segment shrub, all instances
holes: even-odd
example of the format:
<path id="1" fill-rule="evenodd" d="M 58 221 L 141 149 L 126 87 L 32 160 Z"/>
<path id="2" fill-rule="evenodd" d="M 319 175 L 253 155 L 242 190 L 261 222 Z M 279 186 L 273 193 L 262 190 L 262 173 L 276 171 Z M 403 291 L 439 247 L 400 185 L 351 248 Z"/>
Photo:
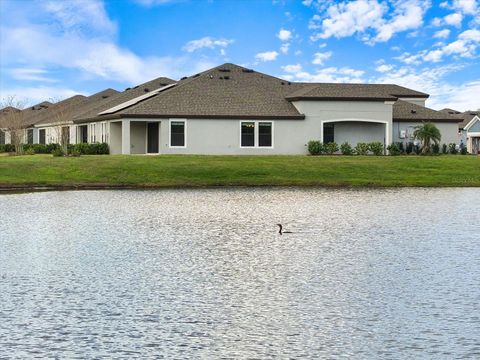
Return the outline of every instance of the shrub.
<path id="1" fill-rule="evenodd" d="M 457 154 L 458 152 L 457 148 L 455 143 L 450 143 L 448 146 L 449 149 L 449 153 L 452 154 Z"/>
<path id="2" fill-rule="evenodd" d="M 339 147 L 337 143 L 335 142 L 328 142 L 330 143 L 323 144 L 323 149 L 325 153 L 331 155 L 339 150 Z"/>
<path id="3" fill-rule="evenodd" d="M 311 155 L 320 155 L 323 151 L 323 145 L 320 141 L 314 140 L 312 140 L 308 142 L 308 150 Z"/>
<path id="4" fill-rule="evenodd" d="M 464 146 L 461 146 L 460 150 L 460 154 L 462 155 L 466 155 L 468 154 L 467 147 L 463 145 Z"/>
<path id="5" fill-rule="evenodd" d="M 440 151 L 440 147 L 438 143 L 434 143 L 432 146 L 432 150 L 433 154 L 438 155 Z"/>
<path id="6" fill-rule="evenodd" d="M 80 143 L 78 144 L 69 144 L 68 147 L 68 153 L 77 152 L 81 154 L 82 155 L 98 155 L 109 154 L 109 149 L 108 144 L 104 143 L 95 143 L 91 144 L 85 143 Z"/>
<path id="7" fill-rule="evenodd" d="M 399 149 L 401 154 L 405 153 L 404 145 L 403 142 L 398 142 L 397 145 L 398 143 L 398 147 Z"/>
<path id="8" fill-rule="evenodd" d="M 7 152 L 5 153 L 15 152 L 15 146 L 12 144 L 3 144 L 1 145 L 0 146 L 0 153 L 2 153 Z"/>
<path id="9" fill-rule="evenodd" d="M 448 148 L 446 144 L 443 144 L 442 147 L 442 152 L 443 154 L 447 154 L 448 152 Z"/>
<path id="10" fill-rule="evenodd" d="M 387 151 L 388 149 L 390 155 L 395 156 L 397 156 L 401 154 L 402 152 L 398 143 L 392 143 L 387 147 Z"/>
<path id="11" fill-rule="evenodd" d="M 80 157 L 81 155 L 81 153 L 77 150 L 73 149 L 75 150 L 70 151 L 69 154 L 72 157 Z"/>
<path id="12" fill-rule="evenodd" d="M 24 151 L 25 156 L 26 155 L 35 155 L 35 150 L 32 148 L 30 148 Z"/>
<path id="13" fill-rule="evenodd" d="M 383 155 L 384 153 L 384 144 L 380 142 L 372 142 L 370 143 L 369 144 L 369 148 L 372 153 L 377 156 Z"/>
<path id="14" fill-rule="evenodd" d="M 360 142 L 361 143 L 357 143 L 357 144 L 355 147 L 355 152 L 359 155 L 367 155 L 369 150 L 369 145 L 368 143 L 364 143 Z"/>
<path id="15" fill-rule="evenodd" d="M 61 157 L 65 155 L 63 149 L 61 149 L 60 147 L 52 151 L 52 155 L 55 157 Z"/>
<path id="16" fill-rule="evenodd" d="M 60 145 L 58 144 L 24 144 L 22 149 L 26 152 L 32 149 L 35 153 L 40 154 L 50 154 L 56 149 L 60 147 Z"/>
<path id="17" fill-rule="evenodd" d="M 416 155 L 419 155 L 420 154 L 422 149 L 420 145 L 414 145 L 413 150 Z"/>
<path id="18" fill-rule="evenodd" d="M 414 152 L 414 146 L 413 142 L 409 142 L 408 144 L 407 142 L 406 149 L 406 154 L 412 154 L 410 153 Z"/>
<path id="19" fill-rule="evenodd" d="M 347 142 L 346 142 L 342 144 L 341 143 L 340 150 L 343 155 L 353 155 L 354 153 L 353 147 Z"/>

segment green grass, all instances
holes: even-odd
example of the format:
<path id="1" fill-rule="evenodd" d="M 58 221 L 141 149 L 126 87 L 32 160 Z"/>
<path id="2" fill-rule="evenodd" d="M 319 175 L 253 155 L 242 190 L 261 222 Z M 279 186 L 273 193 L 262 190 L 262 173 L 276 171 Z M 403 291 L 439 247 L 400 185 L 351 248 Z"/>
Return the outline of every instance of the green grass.
<path id="1" fill-rule="evenodd" d="M 138 187 L 190 187 L 213 186 L 376 186 L 380 187 L 403 186 L 480 186 L 480 157 L 476 156 L 447 155 L 439 156 L 400 156 L 396 157 L 384 156 L 379 157 L 371 156 L 183 156 L 164 155 L 160 156 L 84 156 L 76 158 L 55 158 L 50 155 L 36 155 L 32 156 L 0 156 L 0 188 L 45 186 L 62 187 L 108 186 L 117 187 L 125 186 Z"/>

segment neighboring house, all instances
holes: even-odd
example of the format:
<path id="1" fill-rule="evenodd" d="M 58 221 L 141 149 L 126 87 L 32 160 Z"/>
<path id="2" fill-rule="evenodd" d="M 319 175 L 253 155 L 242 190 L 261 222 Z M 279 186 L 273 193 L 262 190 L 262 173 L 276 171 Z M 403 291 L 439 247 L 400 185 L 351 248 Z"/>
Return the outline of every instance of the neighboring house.
<path id="1" fill-rule="evenodd" d="M 54 105 L 47 113 L 43 114 L 42 118 L 36 122 L 35 127 L 38 132 L 39 143 L 44 144 L 55 143 L 72 144 L 89 142 L 88 135 L 86 131 L 82 131 L 72 122 L 75 116 L 83 113 L 83 111 L 93 105 L 109 102 L 113 97 L 117 96 L 119 92 L 113 89 L 107 89 L 87 97 L 77 95 L 59 102 Z M 97 138 L 91 138 L 90 142 L 97 142 Z"/>
<path id="2" fill-rule="evenodd" d="M 460 146 L 464 145 L 467 146 L 467 151 L 472 154 L 480 154 L 480 111 L 467 111 L 462 113 L 453 109 L 445 108 L 440 111 L 463 120 L 463 121 L 459 123 L 459 144 Z"/>
<path id="3" fill-rule="evenodd" d="M 41 115 L 47 111 L 53 104 L 47 101 L 45 101 L 22 110 L 11 107 L 4 108 L 0 113 L 0 144 L 7 144 L 11 142 L 11 135 L 9 129 L 16 128 L 20 131 L 23 131 L 22 137 L 23 141 L 21 142 L 31 144 L 39 142 L 33 126 L 39 120 Z"/>
<path id="4" fill-rule="evenodd" d="M 178 82 L 153 87 L 140 96 L 104 109 L 95 109 L 75 118 L 74 122 L 79 126 L 105 126 L 108 133 L 108 142 L 112 154 L 306 154 L 308 141 L 318 139 L 324 142 L 348 142 L 353 146 L 360 142 L 379 141 L 387 146 L 393 142 L 404 142 L 413 141 L 413 128 L 426 121 L 434 122 L 441 131 L 443 143 L 456 142 L 460 119 L 425 107 L 425 101 L 430 95 L 396 85 L 374 84 L 336 84 L 291 82 L 228 63 L 192 76 L 183 78 Z"/>

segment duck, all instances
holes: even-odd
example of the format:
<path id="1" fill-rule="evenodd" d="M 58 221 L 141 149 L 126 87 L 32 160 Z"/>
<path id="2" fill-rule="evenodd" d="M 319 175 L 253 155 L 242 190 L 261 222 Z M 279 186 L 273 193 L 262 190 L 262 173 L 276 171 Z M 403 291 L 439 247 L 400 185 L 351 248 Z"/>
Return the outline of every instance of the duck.
<path id="1" fill-rule="evenodd" d="M 276 224 L 279 228 L 279 232 L 278 232 L 280 235 L 289 233 L 293 233 L 290 231 L 283 231 L 283 227 L 282 224 Z"/>

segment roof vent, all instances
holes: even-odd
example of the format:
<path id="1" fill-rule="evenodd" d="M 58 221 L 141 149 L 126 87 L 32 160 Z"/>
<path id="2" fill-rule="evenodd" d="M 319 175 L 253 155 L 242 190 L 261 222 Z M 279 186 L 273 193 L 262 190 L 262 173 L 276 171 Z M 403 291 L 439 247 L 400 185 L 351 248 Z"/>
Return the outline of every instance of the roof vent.
<path id="1" fill-rule="evenodd" d="M 200 76 L 199 72 L 198 74 L 193 75 L 192 77 L 195 78 Z"/>
<path id="2" fill-rule="evenodd" d="M 252 73 L 255 71 L 251 69 L 242 69 L 242 72 L 247 73 Z"/>
<path id="3" fill-rule="evenodd" d="M 129 87 L 124 90 L 127 91 L 131 89 L 130 87 Z"/>
<path id="4" fill-rule="evenodd" d="M 221 72 L 230 72 L 231 70 L 227 68 L 219 68 L 218 71 Z"/>
<path id="5" fill-rule="evenodd" d="M 291 85 L 291 82 L 288 82 L 288 85 Z"/>
<path id="6" fill-rule="evenodd" d="M 229 80 L 230 78 L 230 76 L 224 76 L 225 81 L 226 80 Z"/>
<path id="7" fill-rule="evenodd" d="M 149 88 L 144 88 L 144 92 L 146 93 L 150 91 Z"/>
<path id="8" fill-rule="evenodd" d="M 281 85 L 285 85 L 285 84 L 282 80 Z"/>
<path id="9" fill-rule="evenodd" d="M 209 75 L 209 78 L 212 79 L 215 77 L 213 75 Z"/>
<path id="10" fill-rule="evenodd" d="M 165 86 L 170 85 L 168 83 L 164 83 L 160 82 L 160 86 Z"/>
<path id="11" fill-rule="evenodd" d="M 108 95 L 102 95 L 102 98 L 105 99 L 109 97 Z"/>
<path id="12" fill-rule="evenodd" d="M 188 78 L 189 77 L 184 76 L 186 77 L 183 77 L 179 80 L 184 80 Z"/>
<path id="13" fill-rule="evenodd" d="M 417 111 L 412 109 L 411 112 L 412 114 L 416 114 L 417 112 Z"/>
<path id="14" fill-rule="evenodd" d="M 133 88 L 136 89 L 140 86 L 138 85 Z"/>

